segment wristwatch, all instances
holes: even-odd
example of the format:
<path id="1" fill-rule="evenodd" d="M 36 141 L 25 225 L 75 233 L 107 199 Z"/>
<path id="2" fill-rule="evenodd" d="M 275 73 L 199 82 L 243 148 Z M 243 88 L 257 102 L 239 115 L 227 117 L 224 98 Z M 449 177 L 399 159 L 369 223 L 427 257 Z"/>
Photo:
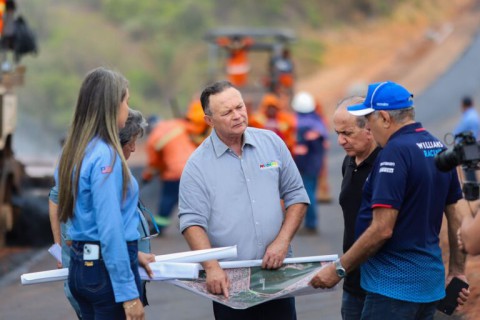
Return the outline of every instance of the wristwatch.
<path id="1" fill-rule="evenodd" d="M 347 274 L 345 269 L 342 265 L 340 259 L 338 259 L 334 261 L 337 276 L 342 279 L 346 277 Z"/>

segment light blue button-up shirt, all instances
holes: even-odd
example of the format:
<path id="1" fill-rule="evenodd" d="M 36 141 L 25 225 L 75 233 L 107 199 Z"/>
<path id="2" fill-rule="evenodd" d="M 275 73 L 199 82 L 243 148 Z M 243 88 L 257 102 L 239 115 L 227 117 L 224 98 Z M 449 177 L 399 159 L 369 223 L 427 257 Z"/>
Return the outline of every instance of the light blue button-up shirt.
<path id="1" fill-rule="evenodd" d="M 475 109 L 475 107 L 472 107 L 464 111 L 460 120 L 453 132 L 455 135 L 466 131 L 471 131 L 476 139 L 478 139 L 478 136 L 480 132 L 480 119 L 478 113 Z"/>
<path id="2" fill-rule="evenodd" d="M 242 157 L 238 156 L 219 139 L 215 131 L 200 145 L 187 162 L 180 181 L 179 208 L 180 232 L 193 225 L 202 226 L 206 230 L 212 247 L 237 245 L 238 253 L 237 260 L 262 259 L 267 247 L 278 235 L 284 219 L 284 214 L 280 199 L 284 200 L 285 207 L 298 203 L 310 203 L 297 168 L 284 142 L 273 131 L 251 128 L 247 128 L 244 134 L 244 142 L 242 148 Z M 292 255 L 290 247 L 288 256 Z"/>
<path id="3" fill-rule="evenodd" d="M 69 238 L 75 241 L 99 241 L 101 245 L 101 253 L 111 280 L 116 302 L 121 302 L 138 298 L 139 294 L 131 268 L 126 242 L 139 239 L 139 233 L 137 229 L 139 223 L 139 215 L 137 211 L 138 195 L 138 185 L 134 177 L 130 175 L 130 183 L 126 198 L 123 200 L 122 187 L 123 180 L 121 162 L 119 155 L 103 141 L 99 139 L 93 139 L 86 149 L 80 173 L 77 196 L 74 208 L 74 215 L 71 221 L 71 226 L 67 231 Z M 116 157 L 114 166 L 112 156 Z M 56 181 L 58 186 L 58 179 L 56 175 Z"/>

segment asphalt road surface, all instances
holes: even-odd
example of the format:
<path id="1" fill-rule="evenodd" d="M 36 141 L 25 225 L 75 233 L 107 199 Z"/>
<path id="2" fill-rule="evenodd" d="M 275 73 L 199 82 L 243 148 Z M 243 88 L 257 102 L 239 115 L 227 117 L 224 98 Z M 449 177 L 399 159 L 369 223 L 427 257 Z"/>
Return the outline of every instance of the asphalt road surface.
<path id="1" fill-rule="evenodd" d="M 421 95 L 416 97 L 416 106 L 417 120 L 422 122 L 425 127 L 440 138 L 454 126 L 459 116 L 459 103 L 463 95 L 471 94 L 475 101 L 480 101 L 480 64 L 477 59 L 480 55 L 480 36 L 477 35 L 472 44 L 452 67 Z M 63 294 L 63 282 L 58 282 L 28 286 L 21 286 L 19 277 L 23 273 L 47 270 L 55 268 L 55 261 L 47 254 L 46 248 L 37 250 L 15 270 L 0 279 L 0 319 L 47 319 L 51 320 L 74 319 L 75 316 Z M 341 181 L 340 166 L 344 153 L 337 145 L 333 134 L 329 160 L 330 181 L 334 200 L 331 204 L 319 204 L 320 230 L 319 235 L 309 236 L 297 236 L 293 242 L 295 256 L 308 256 L 328 254 L 341 254 L 342 229 L 343 220 L 337 198 Z M 160 282 L 152 282 L 147 287 L 150 306 L 146 308 L 147 319 L 213 319 L 212 307 L 209 300 L 168 284 Z M 341 318 L 339 312 L 342 292 L 341 283 L 337 290 L 297 298 L 297 307 L 298 319 L 319 319 L 336 320 Z M 188 247 L 174 224 L 166 230 L 165 236 L 152 240 L 153 253 L 160 254 L 187 251 Z M 156 182 L 142 189 L 142 198 L 150 208 L 156 208 L 156 202 L 159 186 Z M 437 319 L 445 318 L 438 314 Z"/>

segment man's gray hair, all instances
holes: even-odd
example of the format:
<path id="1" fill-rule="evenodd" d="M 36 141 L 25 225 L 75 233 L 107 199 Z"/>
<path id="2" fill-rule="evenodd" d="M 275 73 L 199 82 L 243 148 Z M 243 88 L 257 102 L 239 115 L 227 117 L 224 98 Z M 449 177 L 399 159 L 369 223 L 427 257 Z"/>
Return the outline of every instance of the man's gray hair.
<path id="1" fill-rule="evenodd" d="M 121 129 L 119 134 L 120 136 L 120 142 L 123 147 L 128 143 L 135 137 L 141 137 L 145 134 L 146 128 L 148 125 L 146 120 L 143 116 L 141 112 L 133 109 L 129 109 L 129 113 L 125 125 L 125 127 Z"/>
<path id="2" fill-rule="evenodd" d="M 357 116 L 356 119 L 356 123 L 358 127 L 362 129 L 365 128 L 367 121 L 366 117 L 364 116 Z"/>
<path id="3" fill-rule="evenodd" d="M 361 96 L 350 96 L 340 100 L 337 104 L 336 109 L 344 108 L 345 109 L 350 106 L 363 103 L 365 99 L 365 97 Z M 367 121 L 365 117 L 363 116 L 355 116 L 356 120 L 356 125 L 361 129 L 365 128 Z"/>
<path id="4" fill-rule="evenodd" d="M 392 110 L 386 110 L 390 116 L 396 123 L 400 123 L 400 124 L 410 120 L 414 120 L 415 118 L 415 110 L 413 106 L 411 107 L 402 109 Z"/>

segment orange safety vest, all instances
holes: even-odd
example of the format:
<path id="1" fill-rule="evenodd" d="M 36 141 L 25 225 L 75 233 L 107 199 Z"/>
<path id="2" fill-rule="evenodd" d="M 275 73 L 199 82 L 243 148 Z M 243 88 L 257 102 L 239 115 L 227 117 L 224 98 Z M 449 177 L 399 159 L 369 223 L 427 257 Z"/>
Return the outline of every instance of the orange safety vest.
<path id="1" fill-rule="evenodd" d="M 227 61 L 226 71 L 228 76 L 229 81 L 234 85 L 239 87 L 243 86 L 247 83 L 248 77 L 248 73 L 250 70 L 250 65 L 248 59 L 248 49 L 253 43 L 253 39 L 249 38 L 240 39 L 242 40 L 236 47 L 232 47 L 235 45 L 231 38 L 222 37 L 217 40 L 217 43 L 221 46 L 225 47 L 229 52 L 229 57 Z"/>
<path id="2" fill-rule="evenodd" d="M 270 94 L 266 94 L 262 100 L 261 104 L 257 112 L 252 115 L 249 120 L 249 126 L 271 130 L 277 133 L 284 141 L 290 151 L 293 152 L 296 141 L 296 119 L 293 113 L 283 110 L 280 101 L 277 96 Z M 268 106 L 275 106 L 278 110 L 275 119 L 269 119 L 266 114 Z"/>
<path id="3" fill-rule="evenodd" d="M 185 121 L 180 119 L 174 119 L 159 122 L 155 127 L 147 140 L 146 145 L 147 163 L 148 167 L 152 168 L 158 171 L 162 180 L 171 181 L 175 181 L 180 179 L 184 167 L 188 159 L 196 148 L 191 140 L 187 131 Z"/>
<path id="4" fill-rule="evenodd" d="M 0 0 L 0 34 L 4 33 L 3 32 L 4 20 L 4 15 L 6 8 L 6 0 Z"/>

